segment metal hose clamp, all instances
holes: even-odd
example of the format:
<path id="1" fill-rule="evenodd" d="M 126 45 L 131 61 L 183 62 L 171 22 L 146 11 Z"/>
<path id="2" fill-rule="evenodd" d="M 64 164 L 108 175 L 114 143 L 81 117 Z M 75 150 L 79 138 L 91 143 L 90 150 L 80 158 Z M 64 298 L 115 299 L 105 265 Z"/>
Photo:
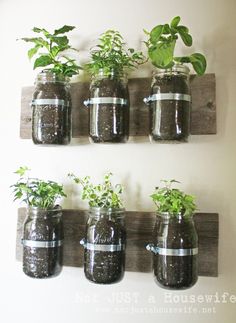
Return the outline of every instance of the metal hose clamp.
<path id="1" fill-rule="evenodd" d="M 197 255 L 198 253 L 198 248 L 174 249 L 170 248 L 162 248 L 155 246 L 153 245 L 155 244 L 148 244 L 146 247 L 147 250 L 153 252 L 155 255 L 160 254 L 158 255 L 173 256 L 190 256 Z"/>
<path id="2" fill-rule="evenodd" d="M 37 248 L 53 248 L 62 246 L 63 242 L 63 240 L 44 241 L 27 240 L 22 238 L 21 241 L 21 242 L 24 247 Z"/>
<path id="3" fill-rule="evenodd" d="M 108 252 L 112 252 L 121 251 L 125 249 L 125 248 L 124 244 L 121 243 L 116 245 L 114 244 L 108 244 L 110 245 L 104 244 L 95 244 L 86 242 L 86 239 L 82 239 L 80 242 L 81 246 L 82 244 L 84 248 L 88 250 L 95 251 Z"/>
<path id="4" fill-rule="evenodd" d="M 151 102 L 156 101 L 167 100 L 171 100 L 184 101 L 191 102 L 191 95 L 187 94 L 177 93 L 156 93 L 158 94 L 154 94 L 143 99 L 144 103 L 148 105 Z"/>
<path id="5" fill-rule="evenodd" d="M 65 106 L 69 106 L 69 102 L 62 99 L 33 99 L 30 104 L 31 106 L 38 105 L 48 105 Z"/>
<path id="6" fill-rule="evenodd" d="M 86 107 L 93 104 L 111 104 L 122 105 L 126 105 L 128 104 L 128 100 L 123 98 L 113 97 L 95 97 L 97 98 L 92 98 L 88 99 L 83 102 Z"/>

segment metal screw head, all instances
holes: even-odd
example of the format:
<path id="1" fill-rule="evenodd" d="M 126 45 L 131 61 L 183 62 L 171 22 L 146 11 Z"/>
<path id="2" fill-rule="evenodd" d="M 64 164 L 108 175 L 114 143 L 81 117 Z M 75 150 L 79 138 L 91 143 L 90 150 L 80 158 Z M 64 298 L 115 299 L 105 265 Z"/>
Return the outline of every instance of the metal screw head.
<path id="1" fill-rule="evenodd" d="M 152 251 L 153 248 L 153 244 L 149 244 L 146 246 L 146 250 L 151 251 Z"/>
<path id="2" fill-rule="evenodd" d="M 80 244 L 83 245 L 85 245 L 85 239 L 81 239 L 83 240 L 80 240 Z"/>

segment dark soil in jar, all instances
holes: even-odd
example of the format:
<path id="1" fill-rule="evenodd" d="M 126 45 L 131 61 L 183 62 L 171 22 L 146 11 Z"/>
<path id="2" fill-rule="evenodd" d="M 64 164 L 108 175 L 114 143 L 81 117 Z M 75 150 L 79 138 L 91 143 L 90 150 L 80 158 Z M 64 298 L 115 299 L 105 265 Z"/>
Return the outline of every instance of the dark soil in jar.
<path id="1" fill-rule="evenodd" d="M 106 78 L 97 81 L 92 84 L 90 88 L 90 94 L 91 98 L 98 97 L 113 97 L 126 99 L 128 101 L 128 105 L 114 104 L 94 104 L 89 106 L 90 111 L 89 116 L 89 131 L 90 137 L 94 143 L 104 143 L 108 142 L 117 143 L 127 142 L 129 135 L 129 99 L 128 90 L 127 86 L 122 83 L 119 79 L 111 78 Z"/>
<path id="2" fill-rule="evenodd" d="M 153 141 L 175 141 L 186 142 L 188 138 L 190 131 L 190 115 L 191 103 L 186 101 L 178 100 L 163 100 L 151 102 L 150 107 L 150 135 Z M 173 93 L 190 94 L 187 76 L 183 75 L 168 74 L 166 75 L 156 76 L 152 88 L 151 94 L 166 93 Z"/>
<path id="3" fill-rule="evenodd" d="M 44 278 L 55 277 L 61 272 L 62 268 L 62 262 L 63 246 L 47 248 L 36 248 L 27 246 L 23 246 L 23 270 L 26 275 L 35 278 Z M 60 216 L 45 217 L 30 219 L 29 217 L 26 221 L 24 227 L 24 234 L 23 239 L 27 240 L 40 241 L 54 241 L 63 240 L 63 230 L 62 221 Z"/>
<path id="4" fill-rule="evenodd" d="M 85 249 L 84 258 L 84 270 L 86 278 L 91 281 L 95 283 L 102 284 L 109 284 L 118 282 L 122 279 L 124 275 L 125 261 L 125 250 L 119 251 L 110 252 L 104 251 L 97 251 Z M 102 244 L 109 245 L 115 245 L 122 244 L 125 248 L 125 231 L 123 225 L 120 223 L 115 222 L 106 218 L 101 218 L 103 219 L 97 221 L 95 220 L 91 222 L 87 228 L 87 242 L 92 243 L 96 245 Z"/>
<path id="5" fill-rule="evenodd" d="M 191 287 L 197 282 L 198 278 L 198 255 L 188 256 L 172 256 L 160 255 L 158 254 L 153 256 L 154 263 L 153 264 L 155 280 L 158 285 L 163 288 L 177 290 L 182 289 L 186 289 Z M 175 225 L 171 224 L 168 229 L 168 237 L 159 236 L 156 240 L 156 245 L 161 248 L 180 249 L 190 249 L 198 247 L 197 235 L 195 230 L 192 226 L 187 224 Z M 161 230 L 161 224 L 156 226 L 156 230 Z M 157 231 L 154 235 L 158 235 Z"/>
<path id="6" fill-rule="evenodd" d="M 64 105 L 32 105 L 32 139 L 35 144 L 54 145 L 65 145 L 69 143 L 71 138 L 71 101 L 69 93 L 64 84 L 59 82 L 54 83 L 49 81 L 48 83 L 38 84 L 35 91 L 33 95 L 33 99 L 55 99 L 64 100 Z"/>

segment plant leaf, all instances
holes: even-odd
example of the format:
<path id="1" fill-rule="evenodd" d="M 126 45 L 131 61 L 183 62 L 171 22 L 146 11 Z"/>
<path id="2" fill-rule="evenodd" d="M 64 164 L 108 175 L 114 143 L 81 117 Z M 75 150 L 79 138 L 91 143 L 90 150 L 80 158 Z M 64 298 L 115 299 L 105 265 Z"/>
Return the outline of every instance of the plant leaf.
<path id="1" fill-rule="evenodd" d="M 159 25 L 155 27 L 151 30 L 150 35 L 150 39 L 151 43 L 155 45 L 158 41 L 163 32 L 164 27 L 163 25 Z"/>
<path id="2" fill-rule="evenodd" d="M 58 29 L 54 30 L 54 35 L 56 35 L 66 33 L 74 29 L 76 27 L 72 26 L 64 25 L 64 26 Z"/>
<path id="3" fill-rule="evenodd" d="M 185 57 L 174 57 L 174 61 L 180 63 L 190 63 L 191 62 L 189 57 L 187 56 L 183 56 Z"/>
<path id="4" fill-rule="evenodd" d="M 178 25 L 181 19 L 180 16 L 177 16 L 173 18 L 170 24 L 170 25 L 172 28 L 176 28 Z"/>
<path id="5" fill-rule="evenodd" d="M 30 42 L 37 43 L 40 39 L 40 37 L 35 37 L 31 38 L 25 37 L 20 39 L 26 42 Z"/>
<path id="6" fill-rule="evenodd" d="M 195 53 L 189 56 L 191 64 L 192 64 L 195 71 L 198 75 L 203 75 L 205 72 L 207 64 L 205 57 L 205 56 L 199 53 Z"/>
<path id="7" fill-rule="evenodd" d="M 57 45 L 61 46 L 65 47 L 64 46 L 68 45 L 69 41 L 70 40 L 66 37 L 68 36 L 55 37 L 54 36 L 50 37 L 51 40 L 57 44 Z"/>
<path id="8" fill-rule="evenodd" d="M 26 171 L 31 170 L 26 166 L 22 167 L 22 165 L 16 172 L 15 170 L 15 174 L 20 174 L 18 175 L 23 176 L 24 175 Z"/>
<path id="9" fill-rule="evenodd" d="M 29 50 L 28 51 L 28 56 L 30 60 L 38 51 L 40 47 L 41 49 L 41 46 L 39 45 L 37 45 Z"/>
<path id="10" fill-rule="evenodd" d="M 171 32 L 170 28 L 168 24 L 165 24 L 163 30 L 163 34 L 170 34 Z"/>
<path id="11" fill-rule="evenodd" d="M 180 25 L 178 27 L 177 25 L 177 30 L 180 32 L 185 33 L 189 33 L 189 30 L 186 26 Z"/>
<path id="12" fill-rule="evenodd" d="M 192 36 L 189 34 L 185 32 L 178 30 L 179 34 L 185 45 L 189 47 L 192 46 Z"/>
<path id="13" fill-rule="evenodd" d="M 36 59 L 34 63 L 34 69 L 36 69 L 38 67 L 42 67 L 47 66 L 53 63 L 53 62 L 50 56 L 48 55 L 42 55 Z"/>
<path id="14" fill-rule="evenodd" d="M 33 30 L 33 32 L 39 33 L 43 30 L 41 28 L 35 27 L 31 30 Z"/>
<path id="15" fill-rule="evenodd" d="M 49 43 L 41 37 L 37 37 L 35 38 L 22 38 L 20 39 L 27 42 L 31 42 L 36 44 L 34 45 L 39 45 L 39 46 L 48 48 L 49 47 Z"/>
<path id="16" fill-rule="evenodd" d="M 157 44 L 156 46 L 150 47 L 148 53 L 153 65 L 160 68 L 166 68 L 170 66 L 170 65 L 173 61 L 173 55 L 176 41 L 174 40 L 171 42 L 162 44 Z"/>

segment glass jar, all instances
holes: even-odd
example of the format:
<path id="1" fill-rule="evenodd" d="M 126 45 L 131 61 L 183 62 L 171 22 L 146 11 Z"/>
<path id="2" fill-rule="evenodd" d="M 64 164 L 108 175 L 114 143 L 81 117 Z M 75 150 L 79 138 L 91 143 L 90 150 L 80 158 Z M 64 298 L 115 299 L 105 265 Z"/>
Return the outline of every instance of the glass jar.
<path id="1" fill-rule="evenodd" d="M 149 136 L 151 141 L 158 142 L 172 141 L 173 142 L 187 142 L 190 131 L 190 123 L 191 101 L 189 79 L 189 68 L 184 65 L 174 65 L 172 68 L 164 70 L 159 68 L 153 76 L 151 88 L 151 95 L 144 100 L 149 106 Z"/>
<path id="2" fill-rule="evenodd" d="M 125 245 L 126 237 L 124 223 L 124 219 L 125 209 L 115 209 L 91 208 L 89 212 L 86 228 L 86 238 L 81 241 L 84 247 L 84 270 L 86 278 L 94 283 L 103 284 L 109 284 L 118 282 L 123 278 L 125 265 Z"/>
<path id="3" fill-rule="evenodd" d="M 185 217 L 180 214 L 178 216 L 167 213 L 157 214 L 156 223 L 154 230 L 154 244 L 147 246 L 149 250 L 153 251 L 153 265 L 155 280 L 157 284 L 163 288 L 170 289 L 186 289 L 192 287 L 197 282 L 198 276 L 198 238 L 194 223 L 193 216 Z"/>
<path id="4" fill-rule="evenodd" d="M 71 99 L 69 89 L 69 79 L 63 75 L 58 75 L 49 70 L 45 70 L 38 74 L 36 79 L 32 102 L 32 139 L 34 144 L 55 145 L 64 145 L 69 144 L 71 137 Z"/>
<path id="5" fill-rule="evenodd" d="M 83 103 L 89 107 L 89 132 L 90 140 L 95 143 L 123 143 L 127 141 L 129 136 L 129 96 L 126 75 L 122 72 L 119 73 L 112 71 L 108 73 L 101 69 L 98 74 L 93 76 L 90 86 L 90 98 Z"/>
<path id="6" fill-rule="evenodd" d="M 58 206 L 52 209 L 42 209 L 35 207 L 29 207 L 27 210 L 27 217 L 24 224 L 22 243 L 23 247 L 23 270 L 26 275 L 35 278 L 45 278 L 55 276 L 59 274 L 62 268 L 62 253 L 63 233 L 62 216 L 61 207 Z"/>

